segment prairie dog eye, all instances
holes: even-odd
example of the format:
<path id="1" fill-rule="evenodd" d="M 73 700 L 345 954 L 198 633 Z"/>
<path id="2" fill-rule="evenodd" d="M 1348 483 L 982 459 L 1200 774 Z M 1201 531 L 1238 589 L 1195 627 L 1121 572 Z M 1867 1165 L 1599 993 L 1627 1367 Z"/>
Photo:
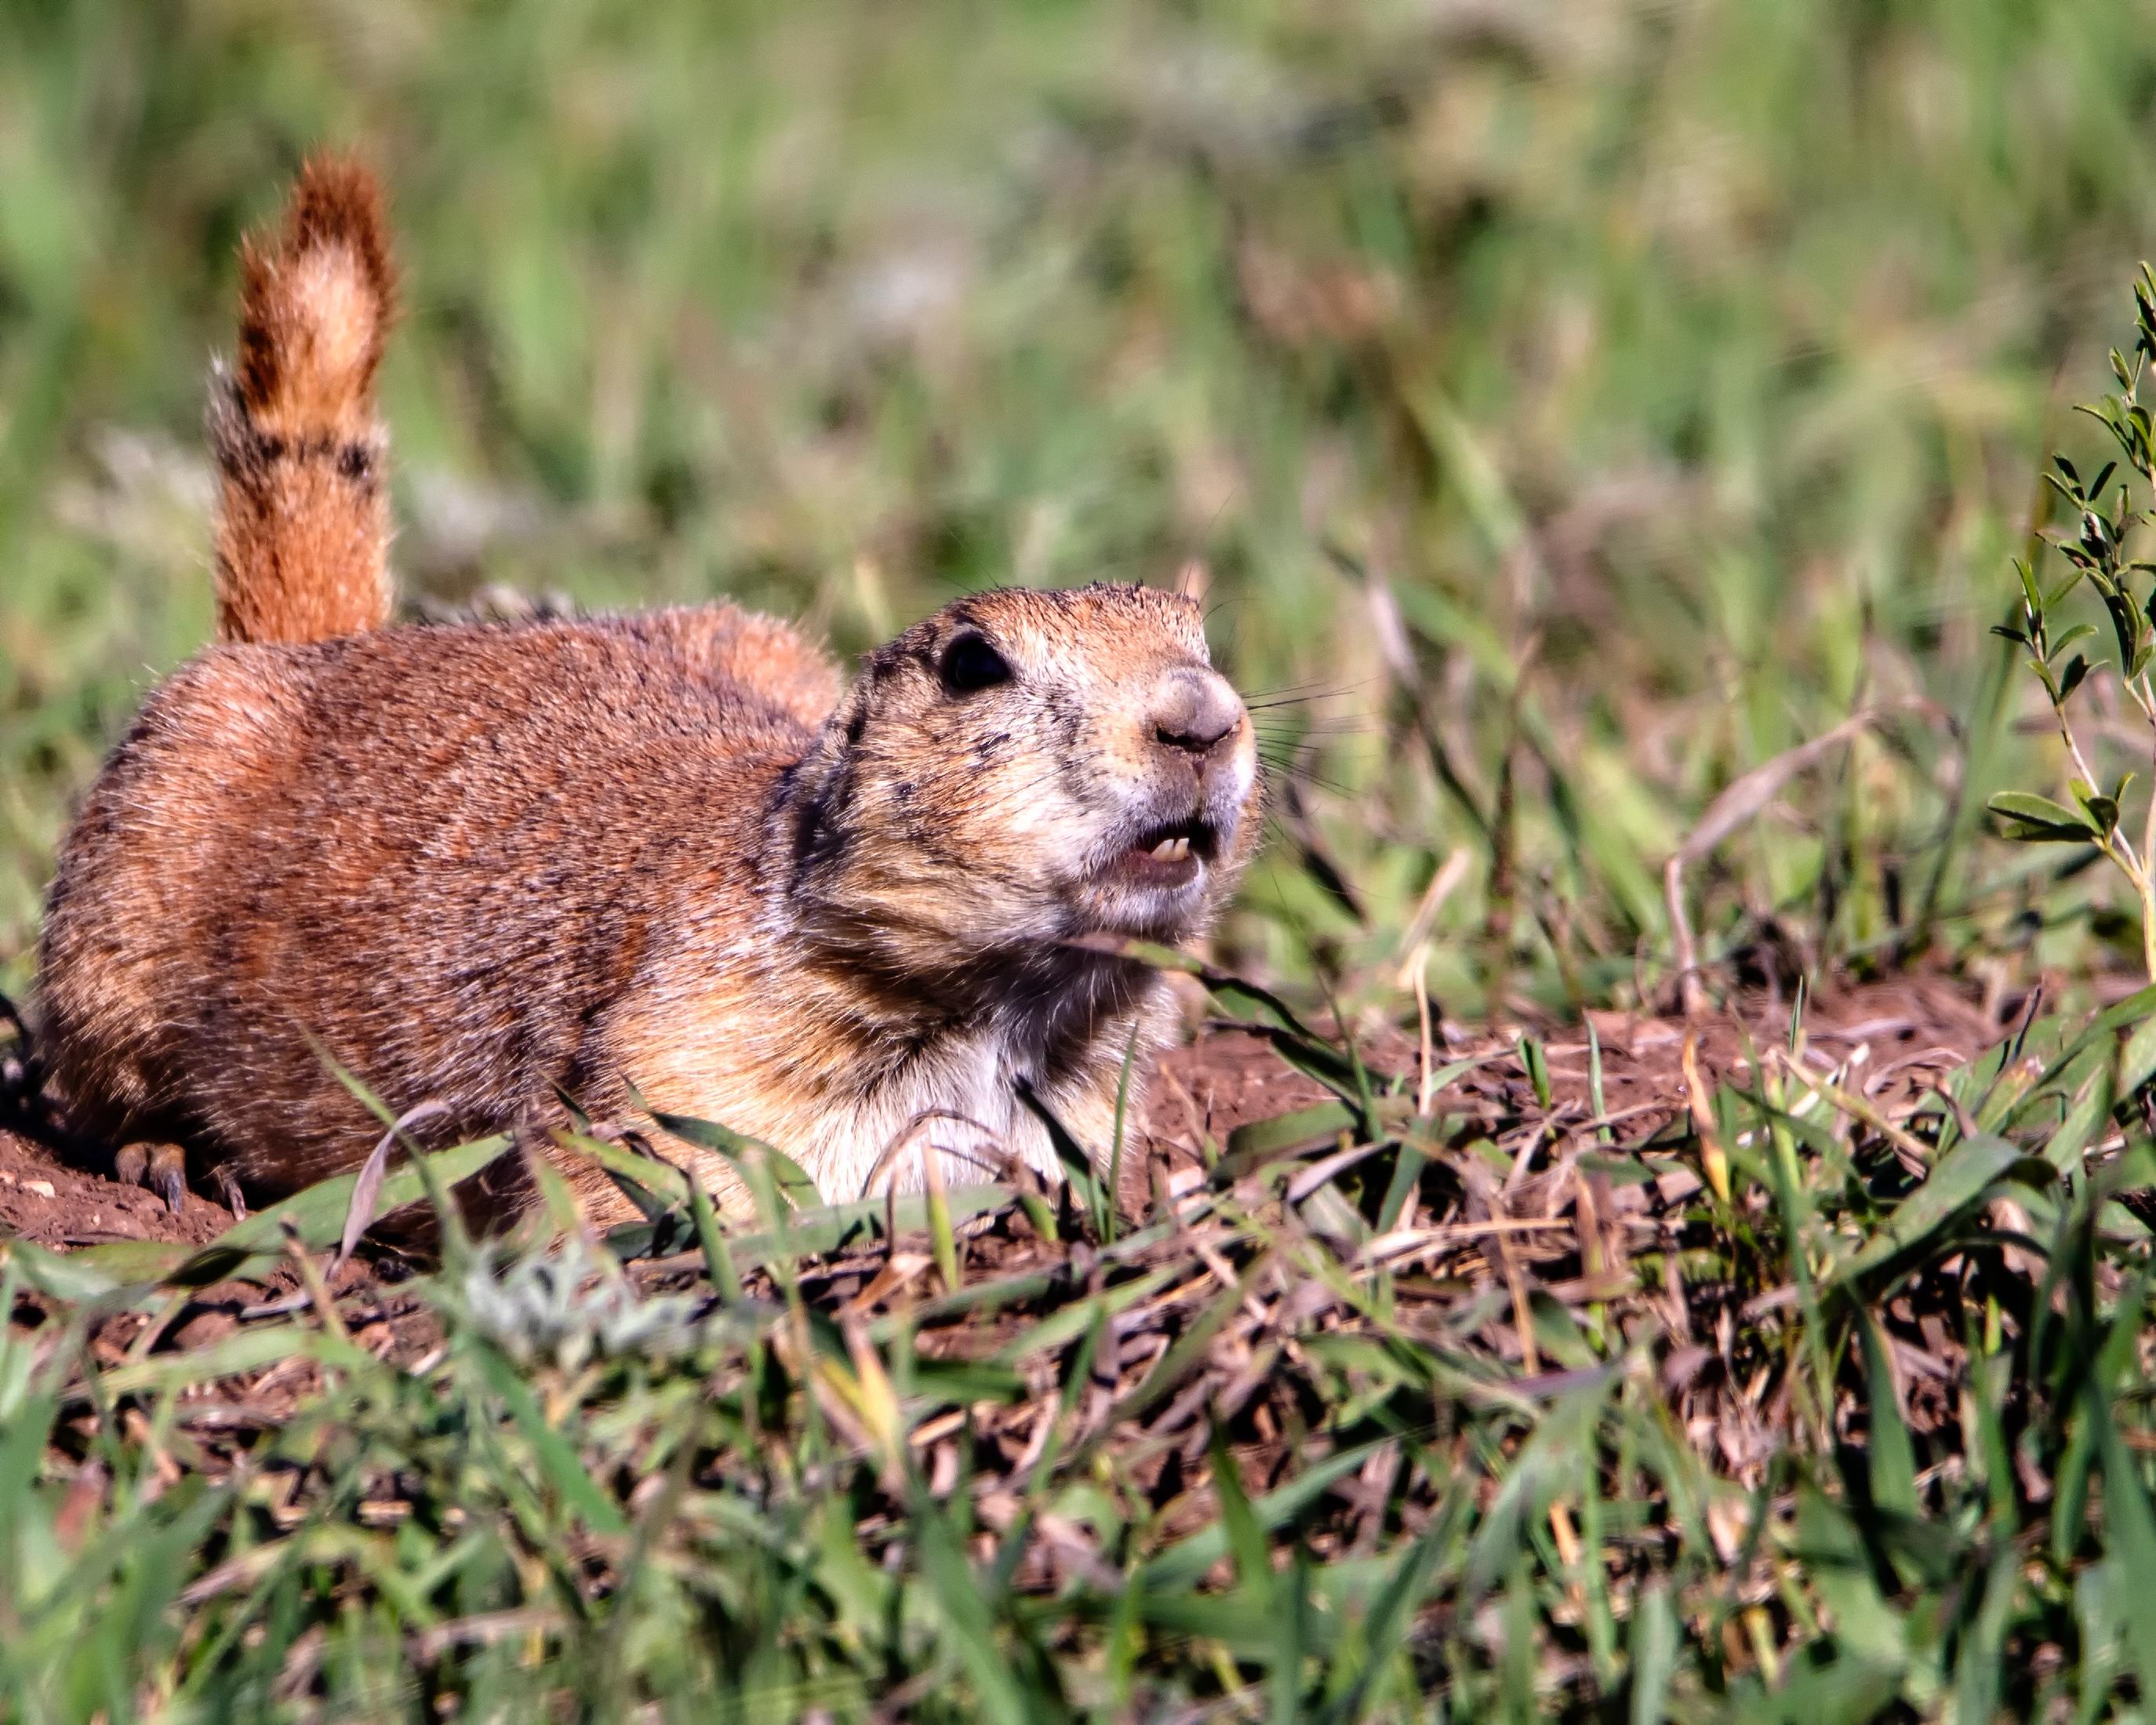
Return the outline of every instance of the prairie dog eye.
<path id="1" fill-rule="evenodd" d="M 969 694 L 1011 680 L 1014 674 L 1010 665 L 985 637 L 970 631 L 957 636 L 944 650 L 938 671 L 946 691 L 955 695 Z"/>

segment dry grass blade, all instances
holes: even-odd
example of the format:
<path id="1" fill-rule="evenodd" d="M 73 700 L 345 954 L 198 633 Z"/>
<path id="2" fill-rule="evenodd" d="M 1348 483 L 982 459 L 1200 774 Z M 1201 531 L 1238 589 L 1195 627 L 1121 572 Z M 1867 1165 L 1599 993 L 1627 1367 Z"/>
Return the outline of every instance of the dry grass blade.
<path id="1" fill-rule="evenodd" d="M 428 1099 L 403 1113 L 382 1136 L 359 1170 L 330 1273 L 334 1276 L 351 1257 L 360 1240 L 376 1219 L 376 1207 L 387 1173 L 390 1151 L 400 1137 L 415 1126 L 446 1115 L 448 1108 L 439 1101 Z"/>

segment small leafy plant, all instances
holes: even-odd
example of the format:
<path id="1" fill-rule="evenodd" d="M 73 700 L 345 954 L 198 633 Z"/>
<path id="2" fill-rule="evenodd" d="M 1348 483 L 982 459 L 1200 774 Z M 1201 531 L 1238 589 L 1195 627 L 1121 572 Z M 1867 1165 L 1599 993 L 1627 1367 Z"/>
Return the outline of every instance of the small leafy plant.
<path id="1" fill-rule="evenodd" d="M 2119 685 L 2150 724 L 2152 752 L 2156 752 L 2156 690 L 2151 684 L 2151 657 L 2156 657 L 2156 563 L 2130 557 L 2127 546 L 2135 529 L 2156 518 L 2156 510 L 2134 506 L 2132 485 L 2123 478 L 2111 490 L 2119 463 L 2110 460 L 2087 483 L 2071 460 L 2056 453 L 2045 478 L 2075 512 L 2072 531 L 2045 537 L 2070 566 L 2064 578 L 2047 591 L 2030 559 L 2014 559 L 2023 591 L 2020 621 L 1994 630 L 2029 649 L 2028 662 L 2051 701 L 2074 774 L 2067 783 L 2072 806 L 2027 791 L 2001 793 L 1988 805 L 2004 822 L 2007 836 L 2028 842 L 2093 844 L 2132 883 L 2140 903 L 2144 965 L 2156 980 L 2156 793 L 2151 793 L 2138 848 L 2120 824 L 2127 793 L 2135 775 L 2128 772 L 2106 788 L 2076 733 L 2068 706 L 2093 672 L 2104 668 L 2078 649 L 2101 632 L 2096 624 L 2081 621 L 2053 633 L 2052 616 L 2084 579 L 2102 600 L 2117 648 Z M 2156 487 L 2156 421 L 2138 394 L 2149 361 L 2156 358 L 2156 272 L 2145 262 L 2135 283 L 2136 333 L 2130 360 L 2114 347 L 2108 356 L 2119 391 L 2076 408 L 2107 427 L 2128 468 Z"/>

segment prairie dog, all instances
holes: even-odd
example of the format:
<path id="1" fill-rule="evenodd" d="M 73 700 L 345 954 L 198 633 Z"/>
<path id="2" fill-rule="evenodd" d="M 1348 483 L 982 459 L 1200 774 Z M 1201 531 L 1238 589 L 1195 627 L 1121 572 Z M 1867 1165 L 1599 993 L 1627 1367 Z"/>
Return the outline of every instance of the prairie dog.
<path id="1" fill-rule="evenodd" d="M 324 1065 L 326 1051 L 399 1112 L 434 1103 L 429 1141 L 567 1122 L 564 1095 L 596 1118 L 639 1125 L 631 1087 L 658 1110 L 706 1117 L 787 1152 L 833 1200 L 921 1183 L 931 1154 L 954 1182 L 989 1177 L 1005 1154 L 1059 1177 L 1045 1129 L 1016 1093 L 1025 1086 L 1096 1155 L 1106 1154 L 1127 1050 L 1144 1060 L 1168 1019 L 1162 984 L 1147 967 L 1069 942 L 1101 934 L 1180 942 L 1209 924 L 1251 854 L 1259 789 L 1249 714 L 1211 664 L 1195 603 L 1134 586 L 988 592 L 956 601 L 869 656 L 848 688 L 828 658 L 784 624 L 725 605 L 583 621 L 388 627 L 382 516 L 352 506 L 361 490 L 378 501 L 382 444 L 370 393 L 381 331 L 321 334 L 355 305 L 388 305 L 377 200 L 357 169 L 316 164 L 302 178 L 280 246 L 259 271 L 285 292 L 266 321 L 250 265 L 241 366 L 212 416 L 225 484 L 218 566 L 223 639 L 157 688 L 97 779 L 58 860 L 40 949 L 40 1002 L 50 1069 L 76 1126 L 119 1147 L 119 1171 L 176 1195 L 190 1178 L 259 1201 L 360 1163 L 380 1128 Z M 627 1213 L 603 1175 L 580 1158 L 562 1163 L 602 1218 Z M 739 1191 L 724 1158 L 673 1146 L 722 1197 Z M 323 521 L 373 522 L 346 553 L 321 555 Z M 275 454 L 259 459 L 269 409 L 282 403 Z M 306 204 L 326 177 L 367 193 Z M 316 580 L 344 596 L 310 612 Z"/>

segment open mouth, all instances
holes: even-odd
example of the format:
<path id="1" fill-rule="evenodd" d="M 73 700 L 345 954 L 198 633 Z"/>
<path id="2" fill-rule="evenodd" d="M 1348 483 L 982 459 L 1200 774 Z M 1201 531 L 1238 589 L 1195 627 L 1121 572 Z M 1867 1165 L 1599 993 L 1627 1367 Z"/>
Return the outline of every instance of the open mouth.
<path id="1" fill-rule="evenodd" d="M 1111 870 L 1135 885 L 1170 888 L 1181 886 L 1194 880 L 1217 853 L 1218 834 L 1209 823 L 1194 819 L 1149 829 L 1139 835 L 1116 857 Z"/>

